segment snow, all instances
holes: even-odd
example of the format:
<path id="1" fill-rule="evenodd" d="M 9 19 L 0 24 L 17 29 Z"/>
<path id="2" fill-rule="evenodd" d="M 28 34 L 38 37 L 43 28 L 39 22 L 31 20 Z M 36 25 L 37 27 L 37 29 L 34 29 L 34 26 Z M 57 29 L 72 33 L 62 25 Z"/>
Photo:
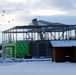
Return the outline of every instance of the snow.
<path id="1" fill-rule="evenodd" d="M 19 62 L 5 63 L 6 62 L 0 63 L 0 75 L 76 75 L 76 63 L 72 63 L 68 62 L 57 63 L 49 61 L 35 61 L 37 62 L 33 61 L 35 62 Z"/>
<path id="2" fill-rule="evenodd" d="M 58 41 L 50 41 L 50 43 L 51 43 L 53 47 L 69 47 L 76 46 L 76 40 L 62 40 Z"/>

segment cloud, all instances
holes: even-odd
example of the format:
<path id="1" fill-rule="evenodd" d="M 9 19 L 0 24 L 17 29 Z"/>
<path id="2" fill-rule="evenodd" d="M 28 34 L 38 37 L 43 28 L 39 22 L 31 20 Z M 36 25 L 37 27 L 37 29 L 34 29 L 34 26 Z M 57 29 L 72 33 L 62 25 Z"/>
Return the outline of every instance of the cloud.
<path id="1" fill-rule="evenodd" d="M 49 10 L 53 10 L 58 11 L 56 10 L 65 11 L 69 13 L 71 13 L 68 11 L 73 11 L 71 12 L 75 11 L 76 7 L 76 1 L 74 0 L 43 0 L 45 1 L 39 0 L 31 0 L 33 1 L 29 0 L 3 0 L 6 2 L 0 1 L 0 3 L 1 11 L 3 9 L 7 11 L 7 14 L 11 13 L 9 14 L 13 14 L 17 13 L 15 14 L 19 13 L 23 14 L 26 13 L 24 14 L 29 13 L 30 13 L 30 11 L 34 12 L 32 11 L 36 12 L 33 10 L 39 10 L 40 8 L 40 12 L 42 9 L 42 11 L 48 9 Z M 23 12 L 25 13 L 22 13 Z M 35 13 L 35 15 L 36 15 L 36 14 Z M 59 14 L 58 13 L 58 15 L 59 15 Z"/>
<path id="2" fill-rule="evenodd" d="M 29 13 L 29 15 L 34 15 L 41 16 L 45 16 L 58 15 L 62 15 L 63 13 L 63 15 L 68 13 L 64 11 L 54 10 L 42 9 L 44 10 L 40 9 L 38 10 L 34 10 Z"/>
<path id="3" fill-rule="evenodd" d="M 27 2 L 27 0 L 6 0 L 9 2 L 20 3 Z"/>
<path id="4" fill-rule="evenodd" d="M 64 16 L 76 16 L 76 9 L 75 11 L 76 7 L 76 1 L 74 0 L 1 0 L 0 3 L 0 10 L 1 8 L 0 13 L 1 15 L 2 11 L 3 10 L 7 11 L 5 13 L 5 15 L 13 15 L 9 18 L 15 17 L 13 18 L 17 20 L 15 21 L 17 24 L 15 25 L 17 25 L 19 20 L 19 23 L 21 20 L 21 24 L 23 22 L 24 23 L 28 23 L 30 19 L 34 18 L 32 17 L 43 16 L 47 16 L 48 17 L 56 15 L 61 16 L 59 15 Z M 24 22 L 25 21 L 27 22 Z"/>
<path id="5" fill-rule="evenodd" d="M 56 7 L 64 9 L 70 8 L 69 9 L 73 8 L 73 0 L 56 0 L 58 1 L 54 0 L 53 1 L 53 6 Z"/>

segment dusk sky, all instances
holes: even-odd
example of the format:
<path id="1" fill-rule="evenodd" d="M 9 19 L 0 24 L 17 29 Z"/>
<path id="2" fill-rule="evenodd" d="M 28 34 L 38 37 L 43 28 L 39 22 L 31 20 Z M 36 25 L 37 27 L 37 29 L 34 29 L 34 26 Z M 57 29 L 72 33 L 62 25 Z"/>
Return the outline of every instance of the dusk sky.
<path id="1" fill-rule="evenodd" d="M 0 15 L 4 14 L 4 16 L 1 16 L 0 19 L 0 31 L 2 31 L 10 28 L 14 26 L 23 25 L 29 24 L 33 18 L 38 18 L 38 20 L 44 20 L 52 22 L 58 22 L 66 24 L 76 24 L 76 0 L 0 0 Z M 3 14 L 3 10 L 5 11 Z"/>

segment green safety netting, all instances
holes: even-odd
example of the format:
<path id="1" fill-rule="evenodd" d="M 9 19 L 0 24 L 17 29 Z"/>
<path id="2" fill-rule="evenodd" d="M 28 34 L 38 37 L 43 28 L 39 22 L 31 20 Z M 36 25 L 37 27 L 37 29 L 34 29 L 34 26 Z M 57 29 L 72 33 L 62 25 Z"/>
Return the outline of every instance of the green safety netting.
<path id="1" fill-rule="evenodd" d="M 11 46 L 14 46 L 14 56 L 19 57 L 23 57 L 31 55 L 30 54 L 30 42 L 28 41 L 23 42 L 25 41 L 22 42 L 21 40 L 20 42 L 18 42 L 10 44 L 6 45 L 8 44 L 4 45 L 5 48 L 5 46 L 9 46 L 11 47 L 7 47 L 4 52 L 4 56 L 8 57 L 12 57 L 13 55 L 12 51 L 13 53 Z"/>

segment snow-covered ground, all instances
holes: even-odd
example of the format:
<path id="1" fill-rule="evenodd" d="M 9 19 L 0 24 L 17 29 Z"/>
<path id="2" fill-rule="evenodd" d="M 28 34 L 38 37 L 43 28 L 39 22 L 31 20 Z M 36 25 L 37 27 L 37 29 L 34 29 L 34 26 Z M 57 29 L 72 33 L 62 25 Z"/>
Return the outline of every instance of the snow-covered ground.
<path id="1" fill-rule="evenodd" d="M 0 63 L 0 75 L 76 75 L 76 63 L 65 62 L 61 63 L 57 63 L 49 61 L 36 61 L 32 62 L 33 61 L 29 62 L 16 62 L 4 63 L 6 62 Z"/>

